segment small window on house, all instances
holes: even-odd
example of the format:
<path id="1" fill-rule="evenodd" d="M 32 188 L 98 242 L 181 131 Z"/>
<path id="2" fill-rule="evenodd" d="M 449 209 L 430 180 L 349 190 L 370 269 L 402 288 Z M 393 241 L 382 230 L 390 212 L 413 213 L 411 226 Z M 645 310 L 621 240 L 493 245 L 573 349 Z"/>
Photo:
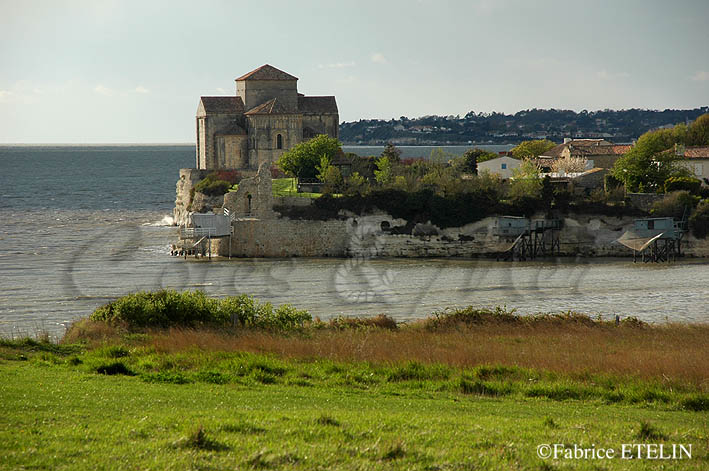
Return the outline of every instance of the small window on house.
<path id="1" fill-rule="evenodd" d="M 507 169 L 507 165 L 506 163 L 502 163 L 501 165 L 501 169 Z"/>
<path id="2" fill-rule="evenodd" d="M 277 137 L 276 141 L 277 146 L 276 144 L 277 149 L 282 149 L 283 147 L 283 139 L 281 134 L 278 134 Z"/>

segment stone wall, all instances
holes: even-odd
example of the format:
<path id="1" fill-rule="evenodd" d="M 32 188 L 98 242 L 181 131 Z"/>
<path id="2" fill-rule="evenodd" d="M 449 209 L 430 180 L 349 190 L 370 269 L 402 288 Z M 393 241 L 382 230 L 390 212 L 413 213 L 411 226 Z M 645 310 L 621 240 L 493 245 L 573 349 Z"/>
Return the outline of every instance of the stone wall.
<path id="1" fill-rule="evenodd" d="M 332 256 L 341 257 L 346 255 L 345 249 L 348 238 L 345 224 L 342 220 L 319 221 L 305 221 L 282 219 L 245 219 L 234 222 L 234 233 L 232 237 L 232 256 L 243 257 L 325 257 Z M 225 256 L 229 254 L 228 238 L 213 240 L 213 252 Z"/>
<path id="2" fill-rule="evenodd" d="M 257 168 L 264 163 L 276 162 L 282 153 L 298 144 L 302 141 L 302 115 L 291 114 L 289 115 L 249 115 L 247 118 L 249 134 L 251 141 L 249 148 L 249 163 L 252 168 Z M 282 140 L 282 149 L 277 149 L 277 137 L 280 133 Z"/>
<path id="3" fill-rule="evenodd" d="M 665 196 L 664 194 L 650 193 L 628 193 L 626 195 L 629 199 L 632 205 L 640 209 L 645 211 L 649 211 L 652 207 L 655 202 L 663 199 Z"/>
<path id="4" fill-rule="evenodd" d="M 339 133 L 339 129 L 338 114 L 325 114 L 303 113 L 302 122 L 302 128 L 308 128 L 316 134 L 326 134 L 332 137 L 338 137 Z"/>
<path id="5" fill-rule="evenodd" d="M 263 163 L 259 168 L 257 175 L 253 177 L 242 179 L 239 183 L 237 191 L 226 193 L 223 198 L 223 207 L 228 209 L 234 218 L 243 218 L 274 219 L 278 216 L 273 210 L 272 182 L 269 163 Z"/>
<path id="6" fill-rule="evenodd" d="M 244 103 L 245 110 L 249 110 L 274 98 L 284 107 L 289 110 L 297 111 L 297 80 L 255 80 L 251 79 L 247 81 L 236 81 L 236 95 L 241 97 Z"/>
<path id="7" fill-rule="evenodd" d="M 230 114 L 220 114 L 212 113 L 205 117 L 197 116 L 198 130 L 199 148 L 204 147 L 204 162 L 198 162 L 198 167 L 208 169 L 225 168 L 226 164 L 224 156 L 221 163 L 216 151 L 216 136 L 221 133 L 226 129 L 232 129 L 237 126 L 243 128 L 243 122 L 238 115 Z M 204 131 L 199 130 L 200 122 L 204 122 Z"/>
<path id="8" fill-rule="evenodd" d="M 603 188 L 605 175 L 609 172 L 607 169 L 597 167 L 583 173 L 572 180 L 574 188 L 579 191 L 589 192 L 596 188 Z"/>
<path id="9" fill-rule="evenodd" d="M 249 164 L 248 150 L 247 145 L 248 138 L 246 134 L 240 135 L 232 135 L 216 134 L 215 138 L 216 160 L 219 168 L 226 168 L 230 169 L 239 168 L 248 168 Z"/>
<path id="10" fill-rule="evenodd" d="M 292 220 L 281 218 L 266 220 L 242 220 L 234 222 L 234 235 L 232 239 L 231 255 L 239 257 L 334 257 L 373 258 L 399 257 L 410 258 L 439 257 L 495 257 L 509 248 L 515 240 L 494 235 L 495 218 L 491 217 L 462 227 L 441 229 L 429 224 L 417 224 L 407 233 L 396 233 L 407 226 L 406 221 L 382 213 L 364 216 L 343 215 L 342 219 L 323 221 Z M 590 215 L 565 218 L 560 234 L 561 256 L 602 257 L 631 257 L 633 252 L 615 241 L 633 225 L 634 218 L 614 218 Z M 709 257 L 709 240 L 697 240 L 688 236 L 683 243 L 683 254 L 692 257 Z M 212 251 L 224 256 L 229 254 L 228 239 L 214 240 Z"/>

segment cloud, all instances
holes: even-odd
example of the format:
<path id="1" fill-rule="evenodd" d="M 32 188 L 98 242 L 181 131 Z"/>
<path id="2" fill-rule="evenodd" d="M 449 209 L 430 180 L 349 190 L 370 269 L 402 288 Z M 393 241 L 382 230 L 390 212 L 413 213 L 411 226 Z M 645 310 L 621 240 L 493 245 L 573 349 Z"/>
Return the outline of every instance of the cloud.
<path id="1" fill-rule="evenodd" d="M 93 88 L 93 92 L 106 96 L 111 96 L 114 94 L 113 90 L 100 84 Z"/>
<path id="2" fill-rule="evenodd" d="M 216 90 L 217 92 L 222 93 L 226 93 L 226 90 L 220 87 L 217 87 Z"/>
<path id="3" fill-rule="evenodd" d="M 701 70 L 703 71 L 697 71 L 691 78 L 691 80 L 696 81 L 705 81 L 709 80 L 709 72 L 705 71 Z"/>
<path id="4" fill-rule="evenodd" d="M 385 56 L 381 53 L 380 52 L 376 52 L 371 55 L 371 58 L 372 62 L 380 64 L 386 64 L 389 62 L 388 61 Z"/>
<path id="5" fill-rule="evenodd" d="M 0 102 L 3 102 L 7 100 L 12 94 L 13 93 L 7 90 L 0 90 Z"/>
<path id="6" fill-rule="evenodd" d="M 146 94 L 151 92 L 146 88 L 141 85 L 139 85 L 135 88 L 135 92 L 142 94 Z"/>
<path id="7" fill-rule="evenodd" d="M 356 65 L 354 61 L 350 61 L 348 62 L 342 62 L 327 64 L 319 64 L 318 67 L 320 69 L 339 69 L 344 68 L 353 67 Z"/>

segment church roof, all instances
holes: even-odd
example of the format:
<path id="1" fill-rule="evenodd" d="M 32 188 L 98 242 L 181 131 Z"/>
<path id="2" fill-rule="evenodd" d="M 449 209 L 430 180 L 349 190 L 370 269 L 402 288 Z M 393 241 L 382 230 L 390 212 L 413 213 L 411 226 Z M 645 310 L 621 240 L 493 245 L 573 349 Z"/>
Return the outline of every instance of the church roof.
<path id="1" fill-rule="evenodd" d="M 236 79 L 236 81 L 255 80 L 273 80 L 278 81 L 297 80 L 299 79 L 268 64 L 266 64 Z"/>
<path id="2" fill-rule="evenodd" d="M 293 112 L 290 110 L 281 102 L 276 99 L 278 98 L 274 98 L 266 102 L 253 108 L 245 113 L 246 115 L 267 114 L 289 114 Z"/>
<path id="3" fill-rule="evenodd" d="M 200 99 L 206 113 L 243 113 L 244 107 L 241 97 L 217 96 L 202 96 Z"/>
<path id="4" fill-rule="evenodd" d="M 306 96 L 298 95 L 298 110 L 302 113 L 338 113 L 337 103 L 334 96 Z"/>

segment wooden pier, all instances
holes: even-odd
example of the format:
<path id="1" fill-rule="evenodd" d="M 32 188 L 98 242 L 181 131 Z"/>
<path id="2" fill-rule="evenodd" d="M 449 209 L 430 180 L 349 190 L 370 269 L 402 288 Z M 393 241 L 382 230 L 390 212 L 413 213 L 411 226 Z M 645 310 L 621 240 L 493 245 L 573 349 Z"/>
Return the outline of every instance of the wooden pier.
<path id="1" fill-rule="evenodd" d="M 541 257 L 560 255 L 560 233 L 562 225 L 560 219 L 547 219 L 530 221 L 524 218 L 505 216 L 498 218 L 496 235 L 503 237 L 517 236 L 508 249 L 503 252 L 501 259 L 507 261 L 517 260 L 521 261 L 534 259 Z"/>
<path id="2" fill-rule="evenodd" d="M 651 218 L 635 219 L 634 228 L 623 234 L 618 242 L 633 250 L 633 262 L 653 263 L 670 262 L 682 256 L 682 240 L 687 230 L 687 210 L 680 221 L 670 217 L 660 218 Z"/>

